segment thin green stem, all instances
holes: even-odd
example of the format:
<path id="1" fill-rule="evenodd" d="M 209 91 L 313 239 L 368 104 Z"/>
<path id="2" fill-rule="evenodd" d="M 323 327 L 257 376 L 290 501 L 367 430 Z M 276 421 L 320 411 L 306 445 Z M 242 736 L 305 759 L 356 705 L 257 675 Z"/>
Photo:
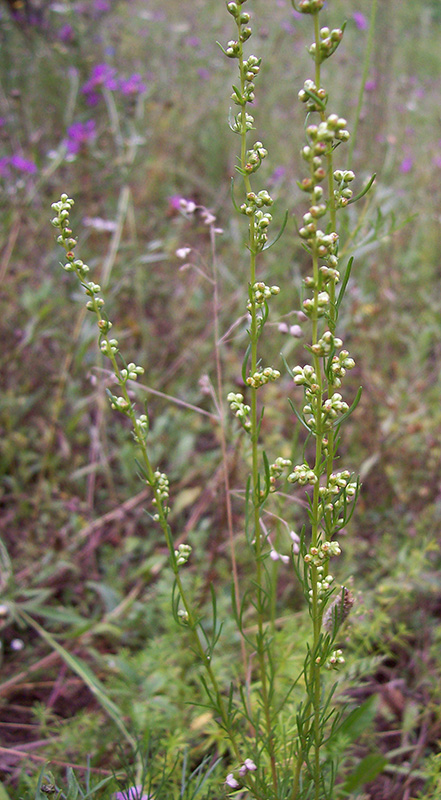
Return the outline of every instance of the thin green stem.
<path id="1" fill-rule="evenodd" d="M 219 315 L 219 298 L 215 236 L 213 224 L 210 228 L 210 235 L 213 281 L 214 342 L 217 388 L 217 403 L 219 412 L 220 434 L 220 440 L 222 456 L 224 485 L 228 532 L 230 547 L 234 591 L 236 608 L 240 609 L 240 591 L 234 539 L 232 505 L 231 500 L 226 433 L 225 428 L 225 419 L 223 399 L 223 384 L 222 365 L 220 352 Z M 240 641 L 242 665 L 244 678 L 246 678 L 247 668 L 247 656 L 244 637 L 241 631 Z"/>
<path id="2" fill-rule="evenodd" d="M 364 93 L 369 71 L 372 51 L 374 42 L 376 17 L 377 16 L 378 0 L 372 0 L 369 28 L 367 44 L 364 59 L 362 77 L 359 92 L 357 105 L 354 122 L 352 128 L 352 136 L 350 141 L 348 150 L 347 169 L 351 169 L 354 149 L 363 102 Z"/>
<path id="3" fill-rule="evenodd" d="M 267 675 L 266 653 L 265 608 L 265 590 L 263 586 L 262 545 L 262 533 L 260 523 L 261 506 L 259 472 L 260 453 L 258 440 L 259 430 L 257 395 L 257 388 L 251 387 L 250 433 L 252 449 L 252 481 L 253 523 L 255 547 L 256 575 L 256 603 L 258 631 L 256 645 L 262 693 L 262 703 L 264 714 L 274 796 L 277 797 L 278 782 Z M 250 368 L 252 376 L 256 372 L 258 361 L 257 349 L 259 336 L 259 324 L 255 299 L 251 291 L 250 296 L 250 324 L 249 335 L 251 347 L 250 356 Z M 247 194 L 252 191 L 251 183 L 249 177 L 245 172 L 247 143 L 246 114 L 245 106 L 241 107 L 241 146 L 240 165 L 243 172 L 244 187 Z M 256 281 L 256 268 L 257 242 L 254 216 L 250 216 L 249 227 L 250 275 L 250 286 L 253 287 Z M 244 95 L 246 83 L 243 50 L 241 45 L 239 57 L 239 65 L 242 95 Z M 238 41 L 240 41 L 240 25 L 238 21 Z"/>

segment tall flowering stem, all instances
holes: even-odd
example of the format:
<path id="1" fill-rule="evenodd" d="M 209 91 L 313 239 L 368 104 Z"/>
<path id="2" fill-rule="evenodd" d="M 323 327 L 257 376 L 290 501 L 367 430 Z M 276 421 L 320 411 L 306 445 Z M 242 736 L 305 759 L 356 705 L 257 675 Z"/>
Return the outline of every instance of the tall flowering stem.
<path id="1" fill-rule="evenodd" d="M 144 371 L 143 367 L 125 361 L 120 351 L 118 340 L 111 335 L 112 324 L 105 313 L 101 286 L 90 279 L 90 267 L 75 255 L 76 240 L 70 227 L 70 211 L 75 202 L 64 193 L 58 202 L 51 204 L 55 215 L 51 223 L 58 231 L 57 242 L 66 250 L 66 261 L 63 267 L 66 272 L 74 273 L 87 295 L 86 309 L 96 315 L 100 350 L 111 362 L 114 378 L 119 390 L 119 395 L 108 392 L 111 408 L 127 417 L 131 424 L 133 437 L 139 452 L 138 468 L 144 481 L 152 489 L 154 510 L 153 519 L 161 527 L 169 551 L 171 567 L 174 575 L 173 610 L 175 619 L 191 633 L 193 647 L 205 670 L 207 677 L 205 685 L 210 701 L 219 718 L 221 726 L 225 731 L 235 758 L 240 761 L 240 750 L 236 735 L 234 720 L 228 710 L 212 667 L 211 659 L 217 639 L 216 624 L 211 639 L 203 627 L 202 622 L 194 612 L 181 577 L 181 569 L 188 562 L 192 548 L 186 544 L 181 544 L 175 550 L 172 533 L 168 520 L 170 509 L 168 505 L 169 495 L 169 482 L 166 474 L 154 468 L 151 462 L 148 445 L 149 419 L 147 409 L 139 416 L 129 393 L 128 382 L 135 381 Z"/>
<path id="2" fill-rule="evenodd" d="M 309 197 L 309 208 L 298 233 L 311 258 L 312 272 L 304 281 L 309 296 L 303 301 L 303 309 L 311 323 L 310 363 L 290 369 L 294 382 L 304 390 L 304 405 L 299 417 L 315 444 L 311 461 L 296 465 L 288 478 L 290 482 L 308 486 L 310 534 L 303 536 L 297 566 L 304 586 L 312 623 L 312 641 L 308 648 L 304 669 L 308 698 L 298 716 L 298 733 L 292 799 L 301 797 L 307 784 L 315 800 L 331 796 L 333 771 L 324 769 L 322 754 L 328 700 L 323 695 L 322 671 L 324 667 L 336 668 L 343 660 L 341 651 L 332 649 L 343 612 L 353 602 L 344 587 L 336 596 L 328 562 L 341 552 L 336 536 L 350 518 L 359 485 L 348 470 L 333 471 L 341 423 L 351 410 L 339 391 L 345 372 L 354 367 L 354 362 L 336 334 L 339 309 L 351 268 L 350 261 L 341 282 L 337 222 L 338 210 L 347 206 L 353 196 L 350 186 L 355 177 L 353 171 L 334 168 L 334 152 L 337 146 L 349 139 L 346 120 L 328 111 L 328 95 L 321 82 L 321 66 L 337 48 L 343 36 L 343 30 L 320 27 L 319 16 L 325 0 L 301 0 L 298 10 L 311 16 L 314 29 L 314 40 L 309 49 L 314 65 L 314 78 L 306 80 L 298 96 L 308 115 L 306 131 L 307 141 L 301 150 L 308 172 L 299 185 Z"/>
<path id="3" fill-rule="evenodd" d="M 247 248 L 249 252 L 249 277 L 247 310 L 249 315 L 248 344 L 243 367 L 244 380 L 250 391 L 250 406 L 244 404 L 243 395 L 231 393 L 227 398 L 250 438 L 251 444 L 251 480 L 248 498 L 252 506 L 251 542 L 253 547 L 256 567 L 255 588 L 255 606 L 257 614 L 257 634 L 255 644 L 260 679 L 265 749 L 269 755 L 272 789 L 277 798 L 278 784 L 273 726 L 272 697 L 273 693 L 269 646 L 266 623 L 269 611 L 270 588 L 264 562 L 268 554 L 268 546 L 262 533 L 261 518 L 262 509 L 271 489 L 269 465 L 259 445 L 259 434 L 261 418 L 258 402 L 258 395 L 262 386 L 280 377 L 280 372 L 270 366 L 261 367 L 258 355 L 258 343 L 268 316 L 268 301 L 280 291 L 278 286 L 269 286 L 257 276 L 259 257 L 268 244 L 268 228 L 272 220 L 269 210 L 274 201 L 266 189 L 255 192 L 252 185 L 252 180 L 268 154 L 261 141 L 255 141 L 250 148 L 248 142 L 249 134 L 254 128 L 254 119 L 248 109 L 254 100 L 255 81 L 260 71 L 261 59 L 254 55 L 244 56 L 244 44 L 251 38 L 250 14 L 244 10 L 245 0 L 227 3 L 227 10 L 236 22 L 236 38 L 228 42 L 224 52 L 227 57 L 238 60 L 239 86 L 233 85 L 232 100 L 238 109 L 229 126 L 240 138 L 240 152 L 237 169 L 242 179 L 244 198 L 239 210 L 248 220 Z"/>

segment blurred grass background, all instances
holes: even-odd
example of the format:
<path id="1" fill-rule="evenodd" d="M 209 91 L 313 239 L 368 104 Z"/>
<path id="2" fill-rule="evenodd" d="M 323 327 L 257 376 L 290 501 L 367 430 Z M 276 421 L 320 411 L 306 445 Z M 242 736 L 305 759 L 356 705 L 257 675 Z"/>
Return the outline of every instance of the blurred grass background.
<path id="1" fill-rule="evenodd" d="M 144 386 L 212 411 L 202 378 L 214 378 L 212 297 L 209 285 L 195 270 L 181 270 L 175 249 L 191 245 L 209 270 L 210 246 L 206 230 L 182 218 L 175 199 L 185 197 L 212 209 L 225 233 L 219 238 L 218 264 L 222 285 L 221 332 L 228 331 L 244 312 L 243 222 L 232 213 L 230 191 L 238 142 L 227 126 L 234 67 L 217 46 L 233 36 L 225 4 L 208 0 L 50 3 L 40 27 L 13 20 L 4 5 L 0 20 L 0 286 L 1 384 L 0 408 L 1 536 L 14 566 L 13 595 L 70 649 L 91 665 L 134 728 L 156 734 L 170 763 L 178 749 L 188 745 L 194 764 L 207 752 L 223 749 L 212 719 L 185 704 L 189 684 L 199 696 L 191 654 L 179 648 L 169 608 L 170 577 L 162 542 L 146 514 L 127 426 L 108 409 L 95 331 L 68 276 L 59 267 L 60 254 L 50 226 L 50 205 L 64 191 L 77 200 L 71 220 L 79 237 L 78 253 L 107 287 L 107 306 L 127 358 L 145 366 Z M 438 0 L 382 0 L 353 163 L 357 189 L 375 172 L 375 191 L 348 212 L 342 239 L 355 261 L 342 323 L 345 341 L 356 361 L 350 392 L 363 385 L 362 401 L 347 425 L 341 449 L 346 466 L 361 472 L 364 490 L 346 538 L 338 579 L 351 582 L 358 604 L 346 634 L 347 668 L 340 684 L 355 700 L 377 693 L 379 704 L 372 738 L 390 758 L 390 768 L 365 792 L 373 800 L 436 796 L 439 788 L 441 588 L 439 583 L 441 511 L 440 309 L 441 189 L 441 12 Z M 96 769 L 115 766 L 114 733 L 86 686 L 52 655 L 46 642 L 7 615 L 2 630 L 1 738 L 0 767 L 5 785 L 27 787 L 44 758 L 82 765 L 88 752 Z M 304 117 L 296 94 L 310 74 L 309 21 L 294 14 L 289 2 L 253 0 L 251 51 L 264 59 L 256 85 L 256 134 L 270 152 L 259 174 L 276 199 L 274 230 L 290 209 L 286 234 L 268 254 L 262 270 L 283 289 L 272 322 L 297 322 L 302 276 L 308 266 L 293 223 L 304 212 L 304 197 L 296 185 L 303 175 L 301 151 Z M 211 580 L 218 586 L 221 606 L 228 613 L 229 571 L 224 508 L 218 503 L 220 452 L 218 433 L 212 421 L 157 395 L 148 394 L 155 459 L 172 480 L 173 523 L 194 545 L 191 575 L 203 605 Z M 370 0 L 332 0 L 324 16 L 331 27 L 348 20 L 344 40 L 323 75 L 331 110 L 353 122 L 368 34 L 358 15 L 370 18 Z M 269 449 L 290 453 L 299 434 L 285 396 L 297 396 L 287 376 L 267 389 L 265 429 Z M 296 619 L 285 631 L 293 653 L 303 637 L 299 589 L 288 574 L 282 578 L 278 614 Z M 238 378 L 246 340 L 244 321 L 224 341 L 225 392 L 241 389 Z M 280 368 L 281 349 L 292 365 L 302 358 L 302 341 L 284 338 L 275 323 L 264 347 L 268 362 Z M 96 85 L 96 98 L 83 91 L 99 64 L 117 81 L 114 89 Z M 242 489 L 246 469 L 237 445 L 231 451 L 232 486 Z M 75 152 L 74 137 L 79 123 L 88 127 Z M 241 530 L 242 503 L 235 498 L 236 529 Z M 291 525 L 300 523 L 299 506 L 293 505 Z M 234 653 L 225 649 L 225 671 Z M 360 220 L 354 241 L 347 236 Z"/>

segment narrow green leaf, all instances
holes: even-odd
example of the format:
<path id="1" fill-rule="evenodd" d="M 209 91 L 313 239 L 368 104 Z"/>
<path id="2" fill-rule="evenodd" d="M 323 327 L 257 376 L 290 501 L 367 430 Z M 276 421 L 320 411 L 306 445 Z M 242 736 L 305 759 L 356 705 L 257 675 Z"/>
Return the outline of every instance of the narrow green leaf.
<path id="1" fill-rule="evenodd" d="M 381 754 L 371 753 L 364 758 L 346 780 L 342 787 L 343 791 L 350 793 L 371 781 L 384 770 L 388 764 L 388 760 Z"/>
<path id="2" fill-rule="evenodd" d="M 236 202 L 234 195 L 234 177 L 231 177 L 231 183 L 230 181 L 231 191 L 231 197 L 233 205 L 237 213 L 241 214 L 242 213 Z"/>
<path id="3" fill-rule="evenodd" d="M 251 351 L 251 343 L 249 343 L 246 349 L 242 365 L 242 377 L 244 384 L 246 384 L 247 372 L 248 362 Z"/>
<path id="4" fill-rule="evenodd" d="M 298 412 L 290 398 L 288 398 L 288 401 L 294 413 L 299 421 L 306 429 L 309 433 L 313 433 L 309 427 L 303 418 Z"/>
<path id="5" fill-rule="evenodd" d="M 79 785 L 73 770 L 70 766 L 67 769 L 67 777 L 68 787 L 67 796 L 66 800 L 75 800 L 79 797 L 80 789 Z"/>
<path id="6" fill-rule="evenodd" d="M 341 724 L 337 729 L 335 735 L 339 737 L 341 736 L 346 738 L 351 742 L 358 738 L 364 730 L 372 724 L 376 713 L 377 699 L 376 695 L 371 695 L 362 705 L 352 710 L 345 718 Z"/>
<path id="7" fill-rule="evenodd" d="M 82 800 L 87 800 L 95 795 L 98 790 L 102 788 L 114 779 L 112 774 L 103 779 L 94 786 L 83 796 Z"/>
<path id="8" fill-rule="evenodd" d="M 93 673 L 86 663 L 76 656 L 72 654 L 56 641 L 54 637 L 25 612 L 20 608 L 18 612 L 22 619 L 40 635 L 50 646 L 54 650 L 58 653 L 64 661 L 84 682 L 133 748 L 136 749 L 136 741 L 130 734 L 122 721 L 122 713 L 116 705 L 108 696 L 103 685 Z"/>
<path id="9" fill-rule="evenodd" d="M 349 259 L 340 289 L 339 293 L 338 298 L 335 305 L 337 312 L 340 306 L 348 283 L 350 276 L 354 260 L 353 256 Z"/>
<path id="10" fill-rule="evenodd" d="M 366 185 L 359 194 L 354 197 L 350 199 L 347 205 L 357 202 L 360 199 L 365 195 L 366 195 L 372 186 L 374 182 L 376 177 L 376 173 L 374 173 L 367 184 Z"/>
<path id="11" fill-rule="evenodd" d="M 355 398 L 349 409 L 342 415 L 335 426 L 337 433 L 340 429 L 341 424 L 350 416 L 357 406 L 360 400 L 362 392 L 362 387 L 359 387 Z"/>
<path id="12" fill-rule="evenodd" d="M 263 246 L 262 251 L 262 252 L 271 248 L 281 237 L 285 229 L 288 219 L 289 211 L 288 213 L 288 209 L 285 213 L 283 222 L 281 228 L 275 238 L 269 242 L 268 242 Z"/>
<path id="13" fill-rule="evenodd" d="M 245 102 L 239 89 L 234 85 L 232 87 L 235 95 L 240 106 L 244 106 L 246 101 Z"/>

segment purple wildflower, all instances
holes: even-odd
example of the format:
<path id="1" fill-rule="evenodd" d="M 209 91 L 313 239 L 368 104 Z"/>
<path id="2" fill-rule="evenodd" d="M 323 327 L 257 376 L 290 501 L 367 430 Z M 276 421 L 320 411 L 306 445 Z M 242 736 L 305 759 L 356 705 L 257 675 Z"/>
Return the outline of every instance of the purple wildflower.
<path id="1" fill-rule="evenodd" d="M 0 159 L 0 176 L 7 177 L 11 175 L 10 167 L 12 167 L 19 172 L 30 174 L 28 175 L 34 174 L 38 171 L 35 163 L 17 154 L 10 157 L 4 157 Z"/>
<path id="2" fill-rule="evenodd" d="M 433 158 L 432 162 L 436 167 L 441 168 L 441 155 L 438 155 Z"/>
<path id="3" fill-rule="evenodd" d="M 402 161 L 399 168 L 401 173 L 405 174 L 409 173 L 412 169 L 413 165 L 413 160 L 411 156 L 406 156 Z"/>
<path id="4" fill-rule="evenodd" d="M 121 79 L 119 83 L 119 88 L 123 95 L 133 95 L 143 93 L 146 89 L 146 84 L 142 80 L 140 73 L 133 73 L 129 78 L 125 79 Z"/>
<path id="5" fill-rule="evenodd" d="M 111 3 L 107 0 L 94 0 L 94 9 L 95 11 L 103 13 L 109 11 L 111 7 Z"/>
<path id="6" fill-rule="evenodd" d="M 116 70 L 106 63 L 96 64 L 92 71 L 91 75 L 82 88 L 82 93 L 86 95 L 86 98 L 89 105 L 95 105 L 99 98 L 99 96 L 96 91 L 99 87 L 103 87 L 111 91 L 118 89 L 118 83 L 116 79 Z"/>
<path id="7" fill-rule="evenodd" d="M 15 155 L 10 158 L 9 163 L 16 169 L 21 172 L 25 172 L 29 174 L 34 174 L 37 172 L 37 168 L 34 162 L 26 159 L 19 155 Z"/>
<path id="8" fill-rule="evenodd" d="M 181 204 L 182 196 L 180 195 L 172 195 L 168 197 L 169 211 L 172 213 L 180 211 L 182 207 Z"/>
<path id="9" fill-rule="evenodd" d="M 352 15 L 353 18 L 356 26 L 359 30 L 365 30 L 367 29 L 369 25 L 367 20 L 363 13 L 358 11 L 354 11 Z"/>
<path id="10" fill-rule="evenodd" d="M 89 120 L 84 123 L 78 122 L 73 123 L 67 130 L 67 138 L 64 140 L 68 153 L 74 155 L 78 153 L 82 145 L 90 141 L 96 136 L 95 121 L 93 120 Z"/>
<path id="11" fill-rule="evenodd" d="M 240 785 L 238 781 L 235 778 L 233 773 L 229 773 L 226 778 L 225 782 L 229 787 L 234 789 L 239 787 Z"/>
<path id="12" fill-rule="evenodd" d="M 203 80 L 209 80 L 211 76 L 209 70 L 205 68 L 201 67 L 197 69 L 197 73 L 199 77 Z"/>
<path id="13" fill-rule="evenodd" d="M 377 82 L 375 79 L 371 79 L 367 81 L 366 82 L 365 87 L 365 91 L 374 91 L 377 87 Z"/>
<path id="14" fill-rule="evenodd" d="M 130 788 L 126 790 L 116 792 L 114 796 L 114 800 L 149 800 L 150 795 L 146 794 L 141 794 L 143 788 L 141 784 Z"/>

